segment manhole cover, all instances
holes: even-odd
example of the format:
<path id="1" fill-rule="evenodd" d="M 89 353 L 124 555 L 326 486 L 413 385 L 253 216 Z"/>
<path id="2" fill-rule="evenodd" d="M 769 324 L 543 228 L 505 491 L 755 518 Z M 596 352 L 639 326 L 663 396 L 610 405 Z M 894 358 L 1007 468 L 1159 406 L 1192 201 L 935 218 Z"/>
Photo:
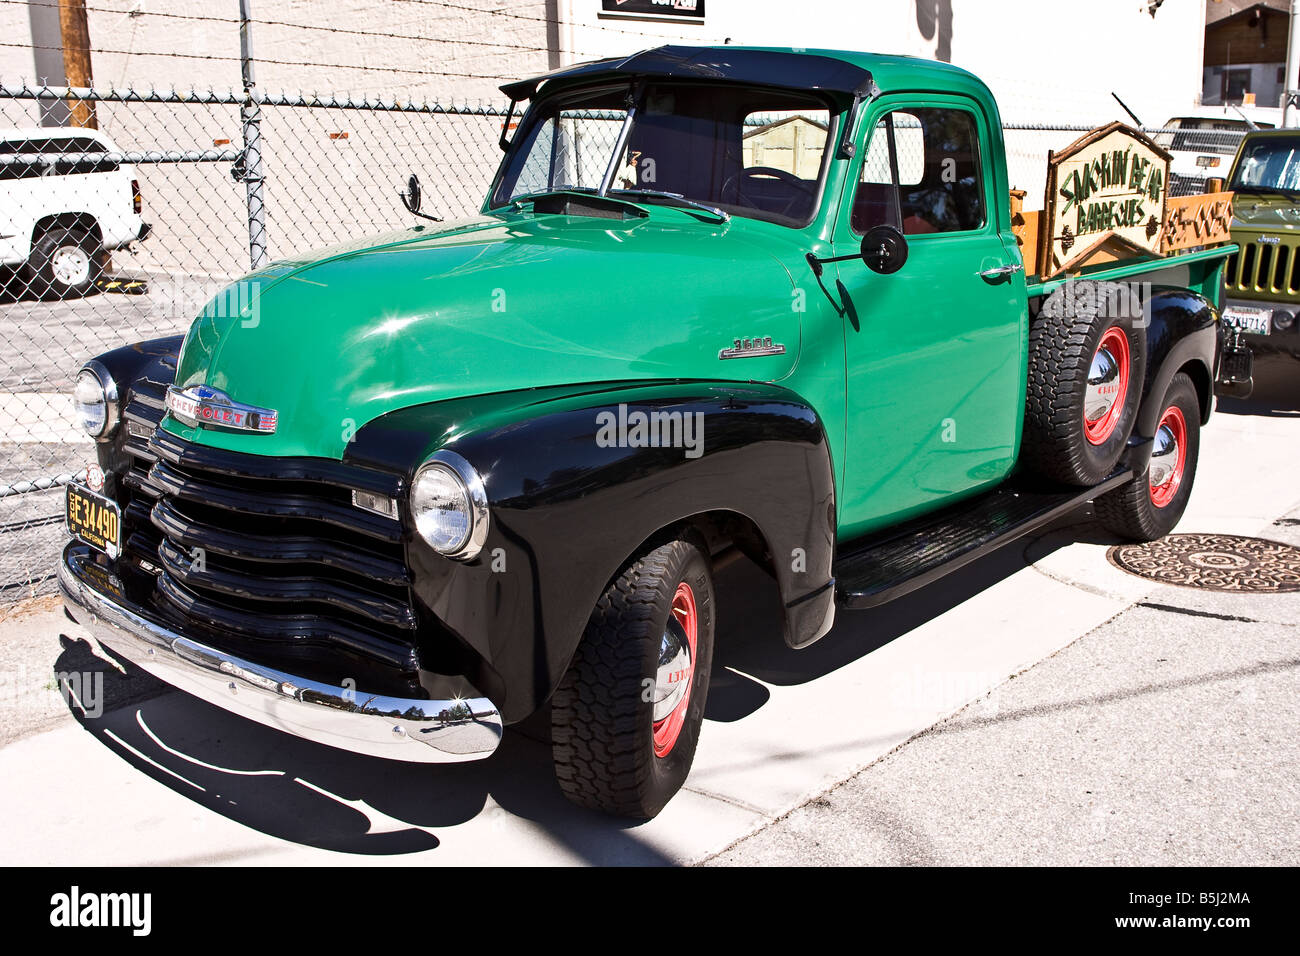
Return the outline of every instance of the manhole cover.
<path id="1" fill-rule="evenodd" d="M 1274 593 L 1300 591 L 1300 548 L 1267 539 L 1215 534 L 1175 534 L 1151 543 L 1118 545 L 1109 549 L 1107 557 L 1116 567 L 1135 575 L 1163 583 L 1217 591 L 1268 592 Z"/>

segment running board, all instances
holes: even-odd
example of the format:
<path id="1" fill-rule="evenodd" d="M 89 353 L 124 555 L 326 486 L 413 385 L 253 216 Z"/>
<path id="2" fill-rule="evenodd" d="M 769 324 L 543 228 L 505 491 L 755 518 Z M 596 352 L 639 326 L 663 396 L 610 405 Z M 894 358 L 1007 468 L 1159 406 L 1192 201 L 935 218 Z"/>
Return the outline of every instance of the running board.
<path id="1" fill-rule="evenodd" d="M 1133 479 L 1132 471 L 1122 469 L 1098 485 L 1086 489 L 1038 488 L 1009 484 L 942 511 L 848 544 L 846 552 L 837 556 L 834 571 L 838 604 L 849 609 L 865 609 L 880 606 L 918 589 L 1047 524 Z"/>

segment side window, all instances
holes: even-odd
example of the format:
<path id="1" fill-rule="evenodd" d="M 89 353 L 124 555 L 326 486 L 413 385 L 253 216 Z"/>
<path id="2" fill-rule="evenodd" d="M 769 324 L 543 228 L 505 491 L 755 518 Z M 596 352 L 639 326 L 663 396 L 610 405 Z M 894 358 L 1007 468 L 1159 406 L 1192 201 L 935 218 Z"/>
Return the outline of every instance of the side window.
<path id="1" fill-rule="evenodd" d="M 971 112 L 948 108 L 921 108 L 889 113 L 872 132 L 851 217 L 853 230 L 860 234 L 877 225 L 892 224 L 912 235 L 980 230 L 985 223 L 985 206 L 977 123 Z"/>
<path id="2" fill-rule="evenodd" d="M 10 180 L 38 178 L 50 167 L 33 154 L 39 154 L 45 141 L 37 142 L 25 140 L 7 140 L 0 143 L 0 156 L 6 157 L 0 163 L 0 180 Z M 29 158 L 20 159 L 19 154 Z"/>
<path id="3" fill-rule="evenodd" d="M 61 155 L 55 161 L 55 172 L 62 174 L 78 174 L 115 171 L 119 165 L 97 155 L 107 152 L 101 142 L 89 137 L 72 137 L 56 143 L 55 148 Z"/>
<path id="4" fill-rule="evenodd" d="M 80 136 L 76 137 L 52 137 L 44 139 L 0 141 L 0 156 L 27 156 L 31 159 L 0 161 L 0 180 L 10 179 L 35 178 L 45 175 L 64 175 L 103 172 L 111 172 L 119 168 L 119 164 L 102 157 L 107 151 L 102 143 L 91 137 Z"/>

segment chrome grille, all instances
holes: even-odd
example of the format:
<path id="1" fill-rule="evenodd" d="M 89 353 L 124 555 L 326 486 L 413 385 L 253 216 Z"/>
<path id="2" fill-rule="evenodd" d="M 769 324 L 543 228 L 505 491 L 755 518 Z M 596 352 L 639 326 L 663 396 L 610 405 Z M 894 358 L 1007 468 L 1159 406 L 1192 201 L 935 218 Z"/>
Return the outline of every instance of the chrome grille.
<path id="1" fill-rule="evenodd" d="M 298 646 L 325 645 L 410 674 L 417 668 L 416 621 L 399 522 L 353 507 L 350 492 L 357 488 L 395 497 L 401 489 L 397 477 L 322 459 L 282 459 L 243 455 L 188 443 L 160 429 L 151 429 L 148 438 L 128 431 L 125 446 L 133 462 L 122 478 L 131 497 L 124 511 L 124 551 L 157 577 L 156 605 L 192 629 Z M 135 394 L 123 415 L 144 422 L 162 418 L 162 395 Z"/>

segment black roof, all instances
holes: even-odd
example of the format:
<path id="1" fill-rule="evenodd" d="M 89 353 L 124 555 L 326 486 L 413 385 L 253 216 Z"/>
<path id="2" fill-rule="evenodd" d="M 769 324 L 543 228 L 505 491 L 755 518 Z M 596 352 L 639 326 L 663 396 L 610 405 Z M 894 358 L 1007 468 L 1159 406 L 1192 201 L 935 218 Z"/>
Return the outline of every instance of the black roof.
<path id="1" fill-rule="evenodd" d="M 533 78 L 504 84 L 499 88 L 514 101 L 531 100 L 543 82 L 570 78 L 643 77 L 727 81 L 765 86 L 825 91 L 867 97 L 874 87 L 871 72 L 841 59 L 814 54 L 732 47 L 694 47 L 669 45 L 641 52 L 625 58 L 613 58 L 574 65 Z"/>

